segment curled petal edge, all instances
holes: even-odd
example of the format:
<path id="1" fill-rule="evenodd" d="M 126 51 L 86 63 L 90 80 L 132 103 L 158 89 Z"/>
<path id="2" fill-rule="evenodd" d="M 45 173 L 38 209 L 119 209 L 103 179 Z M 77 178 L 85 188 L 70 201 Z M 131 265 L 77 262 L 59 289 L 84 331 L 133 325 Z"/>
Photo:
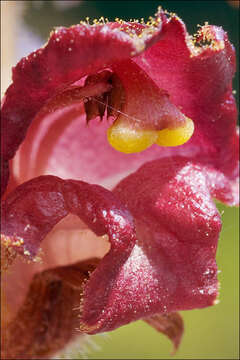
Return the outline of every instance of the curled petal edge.
<path id="1" fill-rule="evenodd" d="M 116 197 L 109 191 L 100 186 L 88 184 L 82 181 L 70 180 L 63 180 L 54 176 L 40 176 L 17 187 L 2 203 L 2 227 L 1 232 L 2 244 L 8 249 L 31 259 L 35 257 L 39 249 L 41 241 L 47 234 L 59 221 L 70 213 L 79 216 L 97 236 L 108 235 L 111 246 L 110 255 L 116 258 L 117 263 L 121 259 L 125 259 L 127 255 L 131 250 L 136 240 L 135 228 L 132 216 Z"/>

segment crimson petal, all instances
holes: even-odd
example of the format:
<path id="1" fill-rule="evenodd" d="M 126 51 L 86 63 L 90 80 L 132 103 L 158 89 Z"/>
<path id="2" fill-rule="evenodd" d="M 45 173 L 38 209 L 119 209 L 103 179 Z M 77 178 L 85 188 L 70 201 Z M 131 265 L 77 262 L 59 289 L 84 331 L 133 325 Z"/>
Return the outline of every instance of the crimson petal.
<path id="1" fill-rule="evenodd" d="M 6 199 L 2 205 L 2 227 L 1 231 L 3 244 L 15 251 L 32 259 L 37 253 L 41 242 L 46 235 L 59 221 L 70 213 L 77 215 L 99 236 L 107 234 L 111 245 L 110 255 L 115 259 L 116 263 L 120 263 L 132 249 L 135 241 L 135 230 L 133 220 L 130 213 L 127 210 L 111 192 L 97 185 L 91 185 L 80 181 L 68 180 L 63 180 L 54 176 L 41 176 L 23 184 L 16 188 Z"/>
<path id="2" fill-rule="evenodd" d="M 109 66 L 113 63 L 137 55 L 157 40 L 161 32 L 161 20 L 151 33 L 146 33 L 141 39 L 137 35 L 132 38 L 120 24 L 113 23 L 91 26 L 87 24 L 76 25 L 68 29 L 63 27 L 56 29 L 52 34 L 47 44 L 42 48 L 32 53 L 27 57 L 22 59 L 13 70 L 13 84 L 8 88 L 2 108 L 2 135 L 4 142 L 1 155 L 2 161 L 6 162 L 13 157 L 18 147 L 25 137 L 27 129 L 37 113 L 48 100 L 68 85 L 78 80 L 84 76 L 94 73 L 101 69 Z M 7 173 L 3 173 L 3 179 L 6 183 Z"/>
<path id="3" fill-rule="evenodd" d="M 128 62 L 131 57 L 161 89 L 170 94 L 170 103 L 195 122 L 195 131 L 191 140 L 186 144 L 181 146 L 176 150 L 178 154 L 205 160 L 227 175 L 232 183 L 233 195 L 237 204 L 236 183 L 238 169 L 237 156 L 238 138 L 235 131 L 236 127 L 236 108 L 231 88 L 231 80 L 235 71 L 235 55 L 234 50 L 223 30 L 215 26 L 202 26 L 197 40 L 205 37 L 211 40 L 212 45 L 203 47 L 196 47 L 190 38 L 182 21 L 176 15 L 168 18 L 160 11 L 157 15 L 154 27 L 148 27 L 144 25 L 127 23 L 121 24 L 113 23 L 91 27 L 87 24 L 74 26 L 69 29 L 60 28 L 53 33 L 47 45 L 19 62 L 13 73 L 13 83 L 7 91 L 2 110 L 2 133 L 6 141 L 2 153 L 3 159 L 2 184 L 4 189 L 7 182 L 8 174 L 6 161 L 13 156 L 17 148 L 24 137 L 29 124 L 45 103 L 71 83 L 85 75 L 90 74 L 114 64 L 115 71 L 121 73 L 121 60 Z M 155 148 L 146 151 L 146 160 L 168 155 L 172 150 Z M 135 34 L 132 38 L 126 33 L 128 27 Z M 96 60 L 96 52 L 98 53 L 97 60 L 90 66 L 89 58 Z M 80 56 L 83 52 L 88 56 Z M 109 41 L 106 52 L 106 42 Z"/>
<path id="4" fill-rule="evenodd" d="M 133 60 L 152 78 L 159 87 L 165 89 L 171 96 L 171 100 L 183 113 L 194 121 L 195 129 L 192 139 L 182 147 L 190 150 L 190 156 L 202 161 L 203 157 L 232 180 L 236 180 L 238 176 L 238 134 L 236 133 L 237 111 L 234 97 L 232 93 L 232 79 L 234 75 L 236 66 L 235 49 L 229 41 L 227 35 L 221 27 L 206 25 L 200 28 L 198 36 L 193 41 L 187 32 L 184 23 L 178 17 L 174 16 L 163 21 L 161 39 L 155 44 Z M 211 45 L 196 46 L 202 40 L 208 41 Z"/>
<path id="5" fill-rule="evenodd" d="M 127 260 L 113 277 L 107 288 L 104 278 L 104 274 L 112 272 L 113 262 L 109 260 L 111 266 L 107 266 L 106 257 L 99 265 L 86 286 L 82 307 L 82 328 L 89 333 L 108 331 L 134 320 L 160 313 L 167 313 L 183 310 L 206 307 L 214 304 L 218 292 L 217 269 L 215 259 L 217 243 L 221 227 L 220 216 L 211 198 L 211 188 L 208 182 L 207 172 L 198 164 L 179 157 L 177 158 L 157 160 L 144 165 L 135 173 L 126 178 L 118 185 L 114 191 L 122 202 L 126 204 L 135 218 L 138 240 Z"/>
<path id="6" fill-rule="evenodd" d="M 51 176 L 40 177 L 25 183 L 8 196 L 3 204 L 3 243 L 8 250 L 33 258 L 37 253 L 41 241 L 57 222 L 70 213 L 76 214 L 98 235 L 108 234 L 112 248 L 92 274 L 84 289 L 81 307 L 81 331 L 95 333 L 112 329 L 141 318 L 153 319 L 159 315 L 163 318 L 168 314 L 180 310 L 205 307 L 214 304 L 218 292 L 217 271 L 215 259 L 217 243 L 221 227 L 220 216 L 211 198 L 215 197 L 229 204 L 236 204 L 236 189 L 237 165 L 236 106 L 232 95 L 231 80 L 235 70 L 235 60 L 234 51 L 225 34 L 219 27 L 206 26 L 201 29 L 198 38 L 211 40 L 212 44 L 197 50 L 191 41 L 181 20 L 176 17 L 167 18 L 161 14 L 154 32 L 145 32 L 140 40 L 141 25 L 136 25 L 136 37 L 132 38 L 116 24 L 94 26 L 78 25 L 68 29 L 60 28 L 53 33 L 47 45 L 21 61 L 13 71 L 13 83 L 8 90 L 2 106 L 3 134 L 6 138 L 3 148 L 3 178 L 6 185 L 8 174 L 7 161 L 12 157 L 25 136 L 28 126 L 42 107 L 55 96 L 69 90 L 69 85 L 82 77 L 111 66 L 121 78 L 121 64 L 133 64 L 129 58 L 138 55 L 134 60 L 144 76 L 144 70 L 157 86 L 170 94 L 170 102 L 195 122 L 195 134 L 188 144 L 182 146 L 178 152 L 190 158 L 171 157 L 149 163 L 120 183 L 115 190 L 115 195 L 99 186 L 71 180 L 64 180 Z M 140 55 L 148 45 L 154 45 Z M 74 87 L 69 93 L 76 96 Z M 164 153 L 159 149 L 159 158 Z M 135 225 L 138 237 L 136 242 Z"/>
<path id="7" fill-rule="evenodd" d="M 118 63 L 112 66 L 113 71 L 117 74 L 120 79 L 126 93 L 126 103 L 123 107 L 123 111 L 131 118 L 131 125 L 133 124 L 137 127 L 149 129 L 155 129 L 160 130 L 164 128 L 173 128 L 182 126 L 185 122 L 185 117 L 177 107 L 172 104 L 168 93 L 164 90 L 158 87 L 154 81 L 132 60 L 129 59 Z"/>

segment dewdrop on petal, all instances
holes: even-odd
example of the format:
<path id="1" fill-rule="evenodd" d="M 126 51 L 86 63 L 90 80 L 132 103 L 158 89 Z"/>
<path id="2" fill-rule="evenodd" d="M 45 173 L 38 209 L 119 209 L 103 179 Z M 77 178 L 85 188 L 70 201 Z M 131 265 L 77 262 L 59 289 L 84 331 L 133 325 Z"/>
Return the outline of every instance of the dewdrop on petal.
<path id="1" fill-rule="evenodd" d="M 158 136 L 158 132 L 154 130 L 134 129 L 129 123 L 124 121 L 120 118 L 115 121 L 113 125 L 107 130 L 107 136 L 109 144 L 116 150 L 127 154 L 140 152 L 146 149 L 156 142 Z"/>
<path id="2" fill-rule="evenodd" d="M 186 121 L 184 125 L 184 126 L 173 129 L 169 129 L 167 128 L 160 131 L 158 131 L 158 137 L 156 143 L 158 146 L 172 147 L 181 145 L 187 142 L 191 137 L 194 131 L 194 124 L 192 120 L 190 118 L 186 117 Z"/>

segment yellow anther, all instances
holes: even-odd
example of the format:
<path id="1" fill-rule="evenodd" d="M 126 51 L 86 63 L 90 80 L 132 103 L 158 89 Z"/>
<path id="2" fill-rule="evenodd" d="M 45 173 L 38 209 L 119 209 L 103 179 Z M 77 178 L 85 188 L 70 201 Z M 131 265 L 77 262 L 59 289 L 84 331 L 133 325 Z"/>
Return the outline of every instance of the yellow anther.
<path id="1" fill-rule="evenodd" d="M 156 132 L 158 133 L 158 137 L 156 143 L 157 145 L 162 146 L 168 147 L 173 146 L 178 146 L 183 144 L 187 142 L 191 137 L 194 131 L 194 125 L 193 121 L 189 118 L 186 117 L 186 121 L 184 125 L 184 126 L 173 129 L 163 129 L 163 130 Z"/>
<path id="2" fill-rule="evenodd" d="M 135 153 L 140 152 L 151 146 L 157 140 L 158 132 L 154 130 L 135 129 L 129 124 L 123 121 L 119 117 L 119 119 L 115 121 L 113 125 L 108 129 L 107 134 L 109 144 L 115 149 L 121 152 L 126 153 Z"/>

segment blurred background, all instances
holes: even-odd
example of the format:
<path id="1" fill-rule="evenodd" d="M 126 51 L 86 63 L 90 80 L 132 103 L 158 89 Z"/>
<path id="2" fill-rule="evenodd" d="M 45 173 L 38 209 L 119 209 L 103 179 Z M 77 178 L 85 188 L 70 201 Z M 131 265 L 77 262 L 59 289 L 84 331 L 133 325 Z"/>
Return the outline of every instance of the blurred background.
<path id="1" fill-rule="evenodd" d="M 146 324 L 140 321 L 121 328 L 111 333 L 90 337 L 89 341 L 82 350 L 78 345 L 61 356 L 66 358 L 115 359 L 239 359 L 239 250 L 238 246 L 239 232 L 239 217 L 237 208 L 227 208 L 219 204 L 218 206 L 223 218 L 223 228 L 219 244 L 217 259 L 220 272 L 219 277 L 221 284 L 220 303 L 212 308 L 201 310 L 182 312 L 185 323 L 185 333 L 179 350 L 174 357 L 170 356 L 171 346 L 169 340 L 155 331 Z M 72 1 L 1 1 L 1 98 L 11 81 L 11 69 L 21 57 L 25 56 L 45 43 L 51 30 L 56 26 L 69 26 L 83 20 L 88 16 L 92 19 L 103 16 L 113 21 L 117 17 L 127 20 L 131 19 L 142 18 L 146 20 L 155 13 L 159 5 L 171 12 L 175 12 L 185 21 L 189 33 L 194 34 L 197 29 L 197 24 L 203 24 L 206 20 L 210 24 L 221 25 L 228 33 L 230 39 L 236 49 L 239 60 L 239 1 L 175 1 L 171 0 L 153 1 Z M 239 100 L 239 67 L 232 87 L 236 92 L 236 99 Z"/>

